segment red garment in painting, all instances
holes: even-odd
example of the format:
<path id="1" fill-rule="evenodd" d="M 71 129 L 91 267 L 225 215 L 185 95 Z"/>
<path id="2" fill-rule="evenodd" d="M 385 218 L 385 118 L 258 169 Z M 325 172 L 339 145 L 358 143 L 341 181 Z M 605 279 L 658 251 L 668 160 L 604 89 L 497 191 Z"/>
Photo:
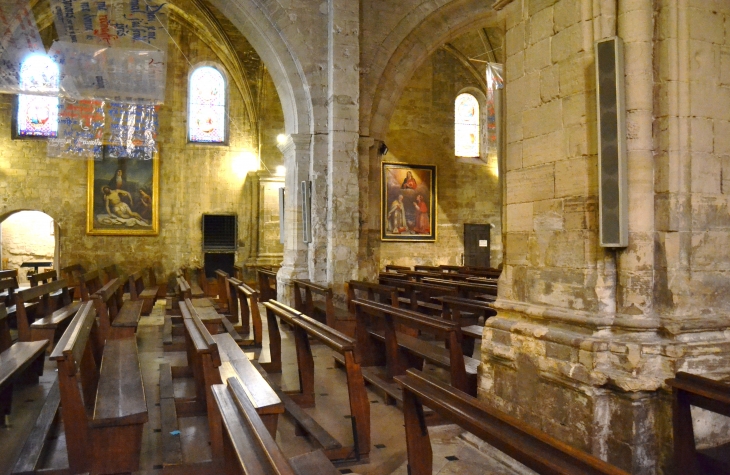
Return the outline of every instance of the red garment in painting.
<path id="1" fill-rule="evenodd" d="M 425 202 L 421 200 L 418 200 L 414 203 L 417 211 L 416 222 L 413 231 L 419 234 L 430 234 L 430 221 L 428 212 L 428 208 Z"/>
<path id="2" fill-rule="evenodd" d="M 401 186 L 401 189 L 416 189 L 417 187 L 417 183 L 415 179 L 411 176 L 410 176 L 405 179 L 404 180 Z"/>

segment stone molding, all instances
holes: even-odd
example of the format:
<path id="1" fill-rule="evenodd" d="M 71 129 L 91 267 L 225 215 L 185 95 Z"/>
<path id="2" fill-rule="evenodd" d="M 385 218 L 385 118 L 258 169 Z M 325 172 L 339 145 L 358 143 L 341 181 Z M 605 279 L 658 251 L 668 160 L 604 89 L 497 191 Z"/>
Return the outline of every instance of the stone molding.
<path id="1" fill-rule="evenodd" d="M 494 4 L 492 6 L 493 9 L 498 11 L 502 9 L 506 6 L 514 1 L 515 0 L 495 0 Z"/>

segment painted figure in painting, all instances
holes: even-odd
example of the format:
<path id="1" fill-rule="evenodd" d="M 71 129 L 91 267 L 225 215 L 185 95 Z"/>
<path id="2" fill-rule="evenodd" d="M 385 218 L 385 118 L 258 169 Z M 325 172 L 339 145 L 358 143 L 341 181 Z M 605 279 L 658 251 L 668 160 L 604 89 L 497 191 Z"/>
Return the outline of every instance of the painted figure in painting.
<path id="1" fill-rule="evenodd" d="M 401 194 L 398 199 L 393 201 L 388 212 L 388 220 L 391 226 L 391 233 L 395 234 L 399 234 L 406 231 L 405 212 L 403 201 L 403 195 Z"/>
<path id="2" fill-rule="evenodd" d="M 411 171 L 408 171 L 404 180 L 401 186 L 401 189 L 416 189 L 418 185 L 414 177 L 413 176 Z"/>
<path id="3" fill-rule="evenodd" d="M 418 194 L 416 198 L 414 205 L 416 209 L 416 216 L 415 225 L 413 231 L 418 234 L 430 234 L 430 219 L 428 211 L 428 207 L 423 199 L 422 195 Z"/>
<path id="4" fill-rule="evenodd" d="M 140 189 L 138 202 L 136 210 L 143 219 L 147 221 L 151 221 L 152 211 L 152 199 L 150 195 L 146 193 L 143 189 Z"/>
<path id="5" fill-rule="evenodd" d="M 115 174 L 109 181 L 109 187 L 114 190 L 126 190 L 127 186 L 127 181 L 122 169 L 117 169 Z"/>
<path id="6" fill-rule="evenodd" d="M 123 199 L 128 199 L 133 207 L 133 200 L 131 195 L 127 192 L 123 190 L 111 190 L 107 185 L 102 188 L 106 210 L 109 215 L 113 215 L 123 219 L 127 219 L 134 218 L 144 222 L 145 225 L 149 224 L 137 213 L 132 211 L 130 207 Z"/>

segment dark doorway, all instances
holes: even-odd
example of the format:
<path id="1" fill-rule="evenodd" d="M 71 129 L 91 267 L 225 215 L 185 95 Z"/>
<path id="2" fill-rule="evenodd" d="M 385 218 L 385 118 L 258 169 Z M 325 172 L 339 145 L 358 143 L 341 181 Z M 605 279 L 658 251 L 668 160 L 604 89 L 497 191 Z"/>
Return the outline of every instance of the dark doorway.
<path id="1" fill-rule="evenodd" d="M 491 224 L 464 224 L 464 265 L 478 267 L 490 267 L 490 254 L 491 240 L 490 236 Z"/>
<path id="2" fill-rule="evenodd" d="M 232 277 L 234 274 L 235 253 L 228 253 L 220 252 L 216 253 L 206 252 L 204 255 L 204 267 L 206 278 L 215 278 L 216 276 L 215 271 L 220 269 L 226 272 Z"/>

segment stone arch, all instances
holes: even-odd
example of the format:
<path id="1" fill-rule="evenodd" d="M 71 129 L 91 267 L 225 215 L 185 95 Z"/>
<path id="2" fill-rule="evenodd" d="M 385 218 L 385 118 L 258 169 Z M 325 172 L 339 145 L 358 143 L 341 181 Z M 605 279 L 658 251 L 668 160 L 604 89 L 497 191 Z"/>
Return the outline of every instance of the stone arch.
<path id="1" fill-rule="evenodd" d="M 290 19 L 282 14 L 277 17 L 278 23 L 275 23 L 270 12 L 257 0 L 211 0 L 211 4 L 224 14 L 245 36 L 256 51 L 271 75 L 281 102 L 284 115 L 287 134 L 312 133 L 314 124 L 312 102 L 306 77 L 301 64 L 295 55 L 289 42 L 282 33 L 294 27 Z"/>
<path id="2" fill-rule="evenodd" d="M 392 51 L 391 55 L 383 58 L 381 62 L 382 74 L 372 82 L 377 85 L 370 91 L 366 91 L 362 100 L 363 110 L 360 122 L 368 128 L 363 127 L 363 134 L 368 134 L 377 140 L 383 140 L 388 131 L 390 120 L 396 108 L 398 99 L 415 71 L 436 49 L 452 39 L 491 20 L 496 24 L 502 18 L 492 7 L 482 0 L 455 0 L 435 10 L 418 22 L 419 10 L 413 10 L 386 39 L 381 48 L 383 52 Z M 416 27 L 409 29 L 417 21 Z"/>
<path id="3" fill-rule="evenodd" d="M 5 212 L 0 215 L 0 232 L 2 232 L 2 226 L 7 220 L 9 218 L 19 213 L 28 212 L 34 212 L 41 213 L 53 221 L 53 229 L 54 233 L 53 240 L 53 268 L 58 270 L 61 260 L 61 248 L 60 244 L 61 238 L 61 227 L 57 218 L 52 214 L 43 209 L 34 209 L 31 207 L 23 208 Z M 25 282 L 25 273 L 20 276 L 22 282 Z M 35 235 L 42 230 L 33 229 L 33 234 Z M 2 252 L 4 255 L 4 248 L 6 244 L 3 239 L 2 247 L 3 251 Z"/>

